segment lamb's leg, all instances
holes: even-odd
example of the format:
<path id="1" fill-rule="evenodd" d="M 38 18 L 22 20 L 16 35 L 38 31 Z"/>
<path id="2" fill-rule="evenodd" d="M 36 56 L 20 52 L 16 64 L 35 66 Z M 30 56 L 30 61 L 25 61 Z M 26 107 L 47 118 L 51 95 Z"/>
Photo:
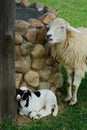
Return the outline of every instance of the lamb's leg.
<path id="1" fill-rule="evenodd" d="M 35 114 L 34 112 L 30 114 L 30 118 L 39 119 L 46 116 L 51 114 L 51 110 L 46 108 L 47 109 L 43 109 L 38 112 Z"/>
<path id="2" fill-rule="evenodd" d="M 23 116 L 24 114 L 24 112 L 23 114 L 20 110 L 19 113 L 19 114 Z"/>
<path id="3" fill-rule="evenodd" d="M 37 117 L 38 119 L 37 114 L 37 112 L 35 111 L 31 111 L 29 114 L 30 119 L 31 118 Z M 35 118 L 35 119 L 36 119 L 37 118 Z"/>
<path id="4" fill-rule="evenodd" d="M 45 109 L 43 109 L 37 113 L 39 114 L 37 115 L 40 115 L 40 118 L 47 116 L 51 114 L 51 108 L 50 104 L 47 104 Z"/>
<path id="5" fill-rule="evenodd" d="M 67 90 L 67 95 L 64 101 L 66 102 L 70 101 L 70 100 L 72 97 L 72 77 L 73 71 L 69 69 L 67 71 L 68 80 L 67 78 L 66 88 Z"/>
<path id="6" fill-rule="evenodd" d="M 72 106 L 76 104 L 77 102 L 77 92 L 82 79 L 82 75 L 78 72 L 80 71 L 75 71 L 74 79 L 72 91 L 72 98 L 69 105 Z"/>

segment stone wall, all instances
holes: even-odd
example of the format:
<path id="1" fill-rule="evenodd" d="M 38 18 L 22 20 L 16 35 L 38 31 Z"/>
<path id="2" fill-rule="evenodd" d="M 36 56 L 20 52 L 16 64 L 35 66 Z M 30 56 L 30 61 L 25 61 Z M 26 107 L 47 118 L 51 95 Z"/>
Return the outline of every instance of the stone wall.
<path id="1" fill-rule="evenodd" d="M 56 60 L 51 57 L 51 46 L 47 43 L 46 38 L 46 34 L 47 30 L 46 25 L 48 25 L 56 16 L 56 11 L 50 8 L 48 8 L 49 11 L 45 13 L 39 18 L 38 19 L 32 18 L 28 18 L 30 19 L 26 21 L 24 20 L 16 20 L 15 23 L 15 61 L 16 79 L 16 87 L 20 87 L 21 85 L 25 85 L 31 88 L 32 89 L 50 89 L 54 91 L 57 89 L 55 88 L 60 88 L 62 85 L 62 76 L 60 70 L 60 65 L 54 61 Z M 37 3 L 36 4 L 37 6 Z"/>

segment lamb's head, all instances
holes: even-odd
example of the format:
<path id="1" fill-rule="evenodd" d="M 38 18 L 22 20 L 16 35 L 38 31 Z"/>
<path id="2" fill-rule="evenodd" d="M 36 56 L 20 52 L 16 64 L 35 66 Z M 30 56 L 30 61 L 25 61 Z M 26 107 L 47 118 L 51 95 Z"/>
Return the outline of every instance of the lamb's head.
<path id="1" fill-rule="evenodd" d="M 16 89 L 16 99 L 17 101 L 21 100 L 25 100 L 29 97 L 27 96 L 31 96 L 31 92 L 29 91 L 27 87 L 23 86 L 21 87 Z"/>
<path id="2" fill-rule="evenodd" d="M 61 18 L 57 18 L 53 20 L 52 23 L 51 23 L 47 26 L 49 26 L 49 29 L 47 33 L 47 38 L 48 42 L 52 44 L 59 43 L 60 43 L 66 40 L 67 34 L 67 30 L 69 30 L 73 32 L 80 33 L 80 31 L 79 31 L 75 28 L 73 27 L 67 22 L 63 19 Z"/>

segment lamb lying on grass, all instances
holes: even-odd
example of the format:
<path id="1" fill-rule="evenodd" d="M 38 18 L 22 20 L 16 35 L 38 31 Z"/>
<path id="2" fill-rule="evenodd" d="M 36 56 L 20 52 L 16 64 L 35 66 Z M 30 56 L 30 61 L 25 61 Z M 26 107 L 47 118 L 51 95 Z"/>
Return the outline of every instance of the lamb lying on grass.
<path id="1" fill-rule="evenodd" d="M 83 78 L 85 77 L 85 73 L 87 70 L 87 29 L 85 28 L 79 28 L 77 29 L 73 27 L 67 22 L 64 19 L 60 18 L 56 18 L 49 26 L 49 31 L 47 33 L 47 39 L 50 44 L 52 44 L 52 56 L 57 60 L 66 68 L 68 77 L 66 86 L 67 88 L 67 95 L 65 99 L 66 102 L 68 102 L 70 101 L 69 105 L 73 105 L 76 104 L 77 100 L 77 92 L 82 79 Z M 74 73 L 74 80 L 72 85 L 72 77 Z M 72 87 L 73 85 L 73 89 Z"/>
<path id="2" fill-rule="evenodd" d="M 43 117 L 47 116 L 51 114 L 54 116 L 57 116 L 58 110 L 57 101 L 56 97 L 52 91 L 50 90 L 40 90 L 32 92 L 29 91 L 28 88 L 27 88 L 23 86 L 18 89 L 16 89 L 16 99 L 18 102 L 18 106 L 19 114 L 21 115 L 25 115 L 31 117 L 29 118 L 39 119 Z"/>

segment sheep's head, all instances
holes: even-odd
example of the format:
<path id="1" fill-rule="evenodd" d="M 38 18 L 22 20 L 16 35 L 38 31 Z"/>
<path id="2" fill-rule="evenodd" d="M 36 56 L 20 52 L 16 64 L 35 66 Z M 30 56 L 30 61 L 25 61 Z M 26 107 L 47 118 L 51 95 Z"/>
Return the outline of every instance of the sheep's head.
<path id="1" fill-rule="evenodd" d="M 49 24 L 49 29 L 47 33 L 47 39 L 49 43 L 53 44 L 62 42 L 66 39 L 67 35 L 67 30 L 69 30 L 73 32 L 80 33 L 80 31 L 79 31 L 75 28 L 70 25 L 69 26 L 69 22 L 68 24 L 64 19 L 60 18 L 56 18 L 56 19 L 52 21 L 53 22 Z"/>

